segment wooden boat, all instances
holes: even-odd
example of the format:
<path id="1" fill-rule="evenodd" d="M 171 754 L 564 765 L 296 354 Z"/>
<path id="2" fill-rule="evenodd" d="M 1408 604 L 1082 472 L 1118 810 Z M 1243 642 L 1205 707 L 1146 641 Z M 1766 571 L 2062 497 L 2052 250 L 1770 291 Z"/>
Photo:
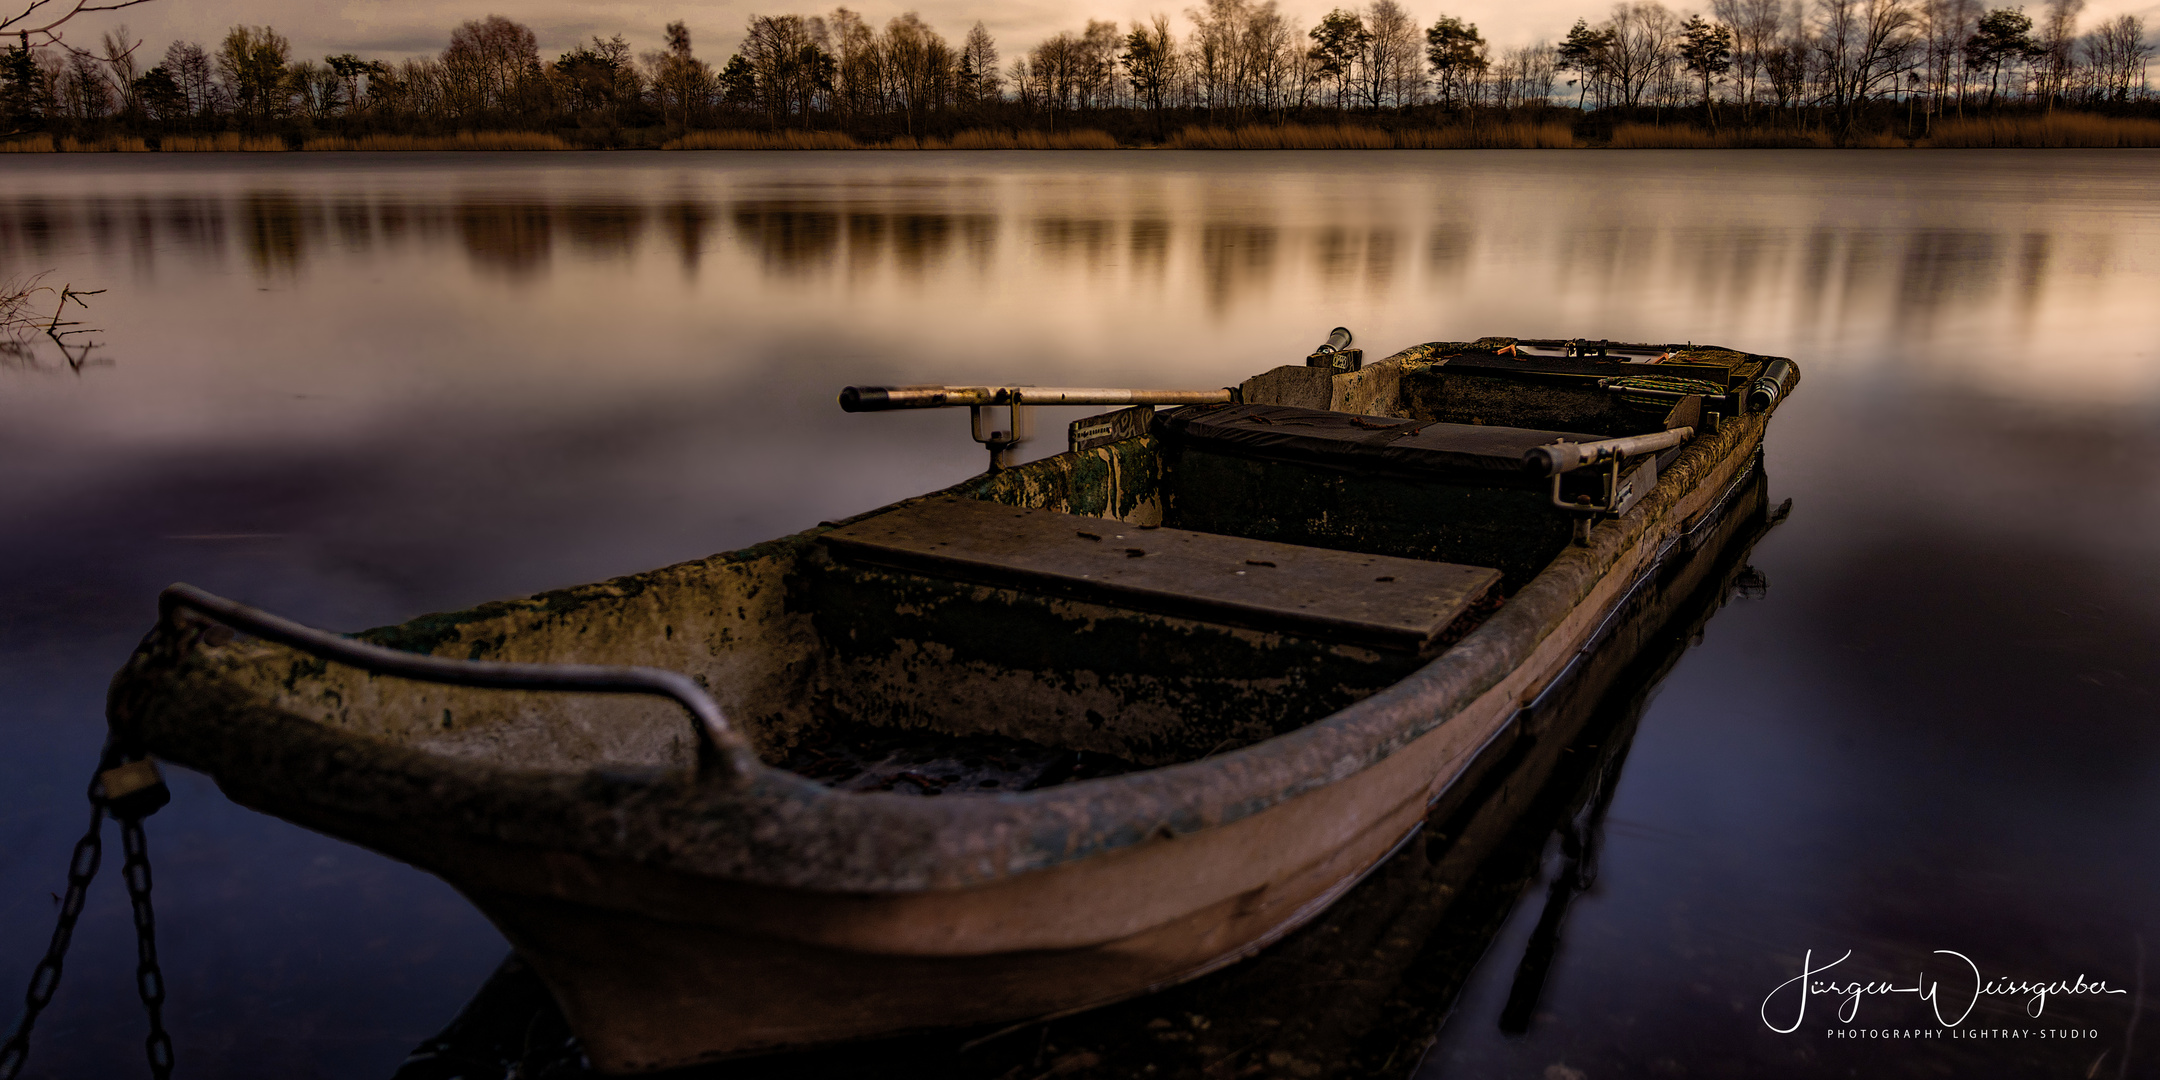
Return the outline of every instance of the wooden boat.
<path id="1" fill-rule="evenodd" d="M 1499 961 L 1516 972 L 1501 1020 L 1514 1033 L 1530 1025 L 1573 898 L 1596 879 L 1605 810 L 1618 782 L 1637 723 L 1657 687 L 1729 598 L 1759 596 L 1766 583 L 1747 561 L 1754 545 L 1790 508 L 1769 508 L 1767 479 L 1757 468 L 1697 550 L 1672 576 L 1659 575 L 1567 682 L 1521 718 L 1427 814 L 1421 834 L 1310 922 L 1249 960 L 1166 990 L 1076 1015 L 1002 1028 L 959 1028 L 729 1062 L 725 1074 L 736 1080 L 820 1077 L 986 1080 L 1014 1076 L 1237 1076 L 1258 1068 L 1263 1076 L 1412 1076 L 1445 1024 L 1491 1021 L 1460 1014 L 1455 1003 L 1476 964 Z M 513 951 L 442 1031 L 417 1045 L 391 1080 L 436 1080 L 448 1076 L 544 1076 L 578 1069 L 581 1050 L 548 989 Z M 1548 879 L 1529 945 L 1520 954 L 1488 956 L 1511 908 L 1532 898 L 1551 835 L 1558 833 L 1560 862 Z"/>
<path id="2" fill-rule="evenodd" d="M 1592 658 L 1605 636 L 1707 546 L 1751 475 L 1769 415 L 1799 379 L 1791 361 L 1702 346 L 1637 350 L 1486 339 L 1416 346 L 1370 366 L 1337 347 L 1220 392 L 1218 401 L 1156 413 L 1151 404 L 1072 425 L 1072 449 L 850 519 L 706 560 L 338 638 L 179 585 L 165 592 L 163 617 L 114 682 L 108 716 L 123 745 L 210 773 L 235 800 L 392 855 L 445 877 L 491 917 L 549 987 L 596 1068 L 620 1073 L 948 1025 L 999 1023 L 1083 1010 L 1188 979 L 1248 956 L 1321 912 L 1415 833 L 1427 814 Z M 1025 405 L 1058 398 L 1030 387 L 853 390 L 853 404 Z M 1020 427 L 977 431 L 1001 455 Z"/>

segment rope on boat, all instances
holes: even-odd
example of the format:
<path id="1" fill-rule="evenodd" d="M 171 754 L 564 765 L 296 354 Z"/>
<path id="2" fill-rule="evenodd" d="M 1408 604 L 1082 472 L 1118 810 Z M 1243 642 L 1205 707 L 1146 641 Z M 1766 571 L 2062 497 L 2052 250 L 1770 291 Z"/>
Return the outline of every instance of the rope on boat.
<path id="1" fill-rule="evenodd" d="M 726 769 L 745 774 L 755 758 L 742 736 L 733 730 L 716 701 L 692 678 L 679 672 L 647 667 L 527 663 L 445 659 L 373 645 L 289 620 L 182 583 L 177 583 L 160 592 L 161 617 L 174 622 L 177 609 L 186 608 L 227 627 L 369 672 L 449 685 L 499 689 L 652 695 L 671 698 L 692 715 L 699 742 L 699 775 L 716 776 Z M 223 643 L 213 636 L 215 626 L 200 639 L 212 648 Z"/>

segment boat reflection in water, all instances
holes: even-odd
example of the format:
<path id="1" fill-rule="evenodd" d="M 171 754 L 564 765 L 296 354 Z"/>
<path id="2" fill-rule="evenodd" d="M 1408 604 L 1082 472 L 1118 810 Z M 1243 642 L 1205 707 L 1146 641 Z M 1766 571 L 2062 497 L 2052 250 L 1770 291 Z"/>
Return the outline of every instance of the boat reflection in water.
<path id="1" fill-rule="evenodd" d="M 1421 833 L 1317 919 L 1249 960 L 1161 992 L 1065 1018 L 1004 1028 L 983 1027 L 694 1067 L 665 1075 L 714 1078 L 1100 1076 L 1104 1077 L 1407 1076 L 1413 1072 L 1510 912 L 1536 888 L 1549 851 L 1557 847 L 1560 858 L 1498 1024 L 1511 1034 L 1526 1030 L 1563 939 L 1569 903 L 1594 883 L 1603 821 L 1640 717 L 1653 692 L 1728 599 L 1760 597 L 1767 584 L 1746 562 L 1755 543 L 1787 513 L 1790 502 L 1771 511 L 1759 454 L 1692 558 L 1675 560 L 1640 589 L 1564 678 L 1534 704 L 1518 725 L 1434 806 Z M 442 1033 L 422 1044 L 395 1074 L 397 1080 L 594 1076 L 543 983 L 513 954 Z"/>

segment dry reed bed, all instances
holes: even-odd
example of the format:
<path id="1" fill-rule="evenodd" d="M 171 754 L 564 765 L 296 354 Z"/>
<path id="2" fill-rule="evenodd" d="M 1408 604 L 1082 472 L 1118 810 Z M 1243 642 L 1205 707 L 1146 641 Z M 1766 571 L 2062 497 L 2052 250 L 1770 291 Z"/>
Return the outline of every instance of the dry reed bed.
<path id="1" fill-rule="evenodd" d="M 1164 148 L 1213 150 L 1346 149 L 1373 150 L 1400 149 L 1460 149 L 1569 148 L 1577 145 L 1568 124 L 1555 122 L 1542 124 L 1520 123 L 1485 125 L 1462 125 L 1432 129 L 1408 129 L 1392 132 L 1366 126 L 1253 125 L 1236 128 L 1204 126 L 1188 127 L 1164 143 Z"/>
<path id="2" fill-rule="evenodd" d="M 1163 148 L 1219 150 L 1566 148 L 1580 146 L 1566 122 L 1513 123 L 1390 131 L 1362 125 L 1192 126 L 1165 141 Z M 2060 112 L 2046 116 L 1937 120 L 1933 136 L 1917 143 L 1889 134 L 1862 135 L 1848 145 L 1864 148 L 1925 147 L 1960 148 L 2113 148 L 2160 147 L 2160 121 Z M 889 149 L 956 150 L 1038 150 L 1117 149 L 1118 143 L 1104 131 L 1084 130 L 1053 133 L 975 129 L 946 138 L 899 137 L 883 143 L 863 143 L 842 132 L 765 132 L 730 130 L 694 132 L 663 145 L 668 150 L 866 150 Z M 1834 141 L 1823 132 L 1728 129 L 1712 133 L 1688 124 L 1626 124 L 1617 126 L 1605 146 L 1622 149 L 1828 148 Z M 308 138 L 302 148 L 309 151 L 573 150 L 578 148 L 551 133 L 479 132 L 445 136 L 380 135 Z M 0 143 L 0 153 L 139 152 L 153 149 L 143 138 L 123 135 L 91 140 L 36 134 Z M 163 137 L 155 149 L 178 152 L 271 152 L 289 149 L 282 137 L 227 134 Z"/>
<path id="3" fill-rule="evenodd" d="M 1927 146 L 1950 148 L 2160 148 L 2160 121 L 2060 112 L 2045 116 L 1975 119 L 1939 119 Z"/>
<path id="4" fill-rule="evenodd" d="M 0 153 L 49 153 L 58 152 L 81 153 L 108 152 L 145 152 L 151 149 L 143 138 L 132 136 L 115 136 L 91 140 L 80 140 L 73 137 L 64 137 L 57 144 L 49 134 L 41 134 L 0 144 Z"/>
<path id="5" fill-rule="evenodd" d="M 1777 131 L 1758 129 L 1726 129 L 1714 133 L 1686 124 L 1657 125 L 1628 123 L 1616 126 L 1606 146 L 1616 149 L 1732 149 L 1755 148 L 1830 148 L 1833 144 L 1828 135 L 1819 132 Z M 1906 145 L 1902 140 L 1894 140 L 1890 145 Z"/>
<path id="6" fill-rule="evenodd" d="M 281 152 L 289 149 L 284 140 L 276 137 L 244 137 L 236 133 L 229 132 L 211 136 L 168 136 L 161 140 L 159 149 L 167 151 L 184 152 Z"/>
<path id="7" fill-rule="evenodd" d="M 448 136 L 370 135 L 357 138 L 319 137 L 307 139 L 302 148 L 306 151 L 356 151 L 379 152 L 432 151 L 554 151 L 578 149 L 554 134 L 526 132 L 469 132 Z"/>
<path id="8" fill-rule="evenodd" d="M 844 133 L 791 131 L 774 133 L 734 130 L 694 132 L 665 144 L 662 149 L 673 150 L 1021 150 L 1117 149 L 1117 142 L 1105 132 L 1090 130 L 1049 133 L 1029 131 L 1014 133 L 992 130 L 974 129 L 960 132 L 948 139 L 901 136 L 884 143 L 865 144 Z"/>

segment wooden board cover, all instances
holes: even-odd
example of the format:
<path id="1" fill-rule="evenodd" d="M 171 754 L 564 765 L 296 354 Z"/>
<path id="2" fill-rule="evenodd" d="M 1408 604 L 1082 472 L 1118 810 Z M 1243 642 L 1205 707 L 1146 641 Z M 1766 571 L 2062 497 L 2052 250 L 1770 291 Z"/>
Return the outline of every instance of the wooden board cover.
<path id="1" fill-rule="evenodd" d="M 1059 593 L 1091 602 L 1330 640 L 1409 650 L 1425 647 L 1496 586 L 1502 575 L 1493 569 L 1294 545 L 1008 506 L 972 499 L 941 496 L 836 529 L 823 537 L 836 553 L 857 561 L 980 583 Z"/>

